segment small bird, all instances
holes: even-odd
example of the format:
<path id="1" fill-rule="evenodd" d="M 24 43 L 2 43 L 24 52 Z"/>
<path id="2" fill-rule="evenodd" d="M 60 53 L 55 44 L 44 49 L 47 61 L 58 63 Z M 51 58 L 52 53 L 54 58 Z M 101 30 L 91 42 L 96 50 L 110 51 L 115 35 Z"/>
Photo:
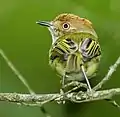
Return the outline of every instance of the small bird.
<path id="1" fill-rule="evenodd" d="M 86 80 L 87 86 L 88 84 L 88 89 L 91 90 L 91 87 L 88 79 L 89 79 L 96 75 L 96 72 L 98 68 L 100 60 L 101 54 L 101 50 L 100 45 L 98 41 L 98 37 L 95 31 L 92 26 L 92 23 L 88 20 L 84 18 L 82 18 L 76 15 L 67 13 L 66 13 L 58 15 L 53 21 L 37 21 L 36 23 L 43 26 L 46 26 L 49 30 L 52 36 L 52 44 L 49 53 L 49 63 L 52 68 L 57 71 L 60 76 L 62 76 L 62 85 L 64 88 L 65 81 L 81 81 Z"/>

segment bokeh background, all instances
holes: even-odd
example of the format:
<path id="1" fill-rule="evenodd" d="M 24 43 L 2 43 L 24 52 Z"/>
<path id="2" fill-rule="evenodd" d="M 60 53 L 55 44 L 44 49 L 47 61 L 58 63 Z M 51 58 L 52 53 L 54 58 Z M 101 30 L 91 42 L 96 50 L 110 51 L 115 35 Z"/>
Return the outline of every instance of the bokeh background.
<path id="1" fill-rule="evenodd" d="M 102 58 L 98 75 L 98 77 L 94 80 L 99 81 L 108 72 L 109 66 L 113 64 L 116 60 L 120 54 L 120 1 L 118 0 L 72 0 L 11 0 L 0 0 L 0 46 L 19 71 L 21 72 L 28 82 L 29 84 L 36 93 L 47 93 L 58 92 L 60 87 L 59 81 L 59 77 L 53 72 L 48 64 L 48 53 L 51 43 L 51 37 L 47 29 L 39 26 L 35 23 L 37 19 L 44 20 L 51 20 L 57 15 L 64 12 L 71 13 L 78 15 L 82 17 L 87 18 L 92 21 L 94 27 L 98 35 L 102 50 Z M 119 117 L 120 113 L 118 109 L 114 107 L 106 101 L 100 101 L 96 102 L 77 105 L 59 105 L 55 103 L 49 103 L 44 106 L 50 114 L 54 117 L 107 117 L 105 116 L 114 117 L 112 116 Z M 2 57 L 0 57 L 0 92 L 8 92 L 29 93 L 25 87 L 21 82 L 14 74 L 4 61 Z M 31 107 L 21 106 L 14 104 L 4 102 L 0 102 L 0 117 L 45 117 L 41 112 L 39 108 L 35 107 Z M 109 88 L 116 87 L 120 87 L 120 67 L 118 67 L 116 72 L 112 75 L 111 79 L 104 85 L 104 89 Z M 120 96 L 114 98 L 120 105 Z"/>

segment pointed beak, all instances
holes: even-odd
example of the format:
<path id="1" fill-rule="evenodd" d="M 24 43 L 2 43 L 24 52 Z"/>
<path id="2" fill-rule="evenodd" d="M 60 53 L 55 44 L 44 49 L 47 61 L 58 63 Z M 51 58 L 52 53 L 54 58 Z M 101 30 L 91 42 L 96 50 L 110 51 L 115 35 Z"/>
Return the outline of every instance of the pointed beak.
<path id="1" fill-rule="evenodd" d="M 52 23 L 47 21 L 37 21 L 36 23 L 42 26 L 51 27 L 52 25 Z"/>

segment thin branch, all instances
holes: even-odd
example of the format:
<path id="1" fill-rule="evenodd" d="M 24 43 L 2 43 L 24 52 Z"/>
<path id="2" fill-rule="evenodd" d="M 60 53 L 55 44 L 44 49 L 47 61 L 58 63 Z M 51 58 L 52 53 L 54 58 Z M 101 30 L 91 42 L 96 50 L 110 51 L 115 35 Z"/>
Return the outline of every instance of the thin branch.
<path id="1" fill-rule="evenodd" d="M 116 70 L 116 69 L 120 64 L 120 56 L 115 63 L 115 64 L 111 66 L 107 74 L 102 80 L 101 82 L 96 85 L 93 89 L 93 90 L 97 90 L 101 88 L 103 85 L 104 84 L 110 79 L 112 75 Z"/>
<path id="2" fill-rule="evenodd" d="M 0 49 L 0 53 L 3 58 L 7 64 L 11 69 L 13 72 L 19 79 L 24 85 L 28 90 L 30 94 L 35 94 L 35 93 L 31 88 L 26 80 L 23 76 L 16 68 L 8 58 L 2 49 Z M 45 114 L 46 117 L 51 117 L 44 108 L 45 107 L 40 107 L 41 111 Z"/>
<path id="3" fill-rule="evenodd" d="M 0 49 L 0 53 L 3 58 L 7 64 L 11 69 L 13 72 L 20 80 L 28 90 L 30 93 L 30 94 L 34 94 L 34 92 L 30 87 L 26 80 L 22 75 L 15 67 L 12 63 L 8 58 L 5 53 L 4 53 L 2 49 Z"/>
<path id="4" fill-rule="evenodd" d="M 55 101 L 57 102 L 61 100 L 61 98 L 63 98 L 62 100 L 69 100 L 76 103 L 80 103 L 94 101 L 107 99 L 111 99 L 112 97 L 116 95 L 120 95 L 120 88 L 115 88 L 107 90 L 95 91 L 92 96 L 91 98 L 91 94 L 87 92 L 83 92 L 75 93 L 76 92 L 70 93 L 62 97 L 60 94 L 33 94 L 34 95 L 29 94 L 25 94 L 11 93 L 0 93 L 0 101 L 6 101 L 10 102 L 19 103 L 24 105 L 28 104 L 30 106 L 38 106 L 38 105 L 40 106 L 46 101 L 47 104 L 47 102 L 46 100 L 49 100 L 48 102 L 50 102 L 51 101 Z"/>
<path id="5" fill-rule="evenodd" d="M 111 99 L 112 97 L 116 95 L 120 95 L 120 88 L 115 88 L 107 90 L 96 91 L 92 93 L 92 97 L 90 92 L 83 92 L 75 93 L 71 96 L 69 96 L 70 98 L 68 99 L 76 103 L 80 103 L 94 101 L 107 99 Z"/>
<path id="6" fill-rule="evenodd" d="M 22 104 L 26 103 L 31 104 L 29 103 L 34 104 L 35 104 L 39 102 L 40 106 L 44 101 L 48 100 L 51 100 L 56 98 L 60 96 L 59 94 L 39 94 L 41 95 L 37 94 L 31 94 L 33 95 L 29 94 L 25 94 L 11 93 L 0 93 L 0 101 L 4 101 L 21 103 L 21 104 L 24 103 Z"/>

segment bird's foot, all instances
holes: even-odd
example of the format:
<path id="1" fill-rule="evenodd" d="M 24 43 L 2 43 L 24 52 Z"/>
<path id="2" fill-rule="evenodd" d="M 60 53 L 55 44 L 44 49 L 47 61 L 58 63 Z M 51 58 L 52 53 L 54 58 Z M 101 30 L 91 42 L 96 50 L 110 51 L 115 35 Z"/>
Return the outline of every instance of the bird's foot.
<path id="1" fill-rule="evenodd" d="M 87 89 L 87 92 L 90 98 L 93 98 L 93 94 L 96 92 L 92 89 Z"/>
<path id="2" fill-rule="evenodd" d="M 64 89 L 60 89 L 60 97 L 58 101 L 56 102 L 59 104 L 65 104 L 64 95 L 65 94 L 63 90 Z"/>

